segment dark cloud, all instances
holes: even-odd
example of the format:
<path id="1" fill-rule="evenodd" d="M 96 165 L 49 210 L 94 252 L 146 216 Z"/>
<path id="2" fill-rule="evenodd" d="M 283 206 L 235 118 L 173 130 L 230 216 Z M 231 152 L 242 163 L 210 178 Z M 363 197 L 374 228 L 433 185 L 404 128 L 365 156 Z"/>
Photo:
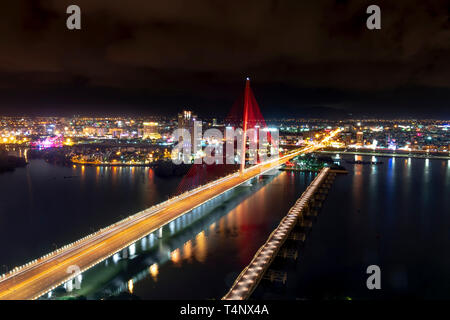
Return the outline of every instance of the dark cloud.
<path id="1" fill-rule="evenodd" d="M 290 105 L 303 102 L 301 94 L 314 97 L 317 90 L 333 90 L 340 99 L 331 99 L 340 106 L 347 104 L 355 108 L 355 100 L 363 107 L 371 105 L 356 97 L 376 95 L 387 96 L 401 88 L 401 98 L 393 100 L 407 110 L 410 90 L 429 90 L 436 111 L 448 110 L 448 98 L 450 90 L 450 28 L 449 18 L 450 3 L 444 0 L 376 1 L 382 10 L 382 30 L 370 31 L 365 28 L 367 1 L 344 1 L 252 0 L 232 1 L 210 0 L 170 0 L 166 1 L 146 0 L 56 0 L 28 1 L 16 0 L 1 4 L 0 35 L 0 105 L 7 111 L 8 104 L 18 103 L 25 104 L 24 95 L 42 105 L 57 103 L 62 91 L 69 96 L 83 97 L 75 100 L 82 106 L 101 101 L 106 105 L 110 103 L 109 94 L 136 104 L 149 105 L 151 110 L 158 110 L 153 101 L 181 108 L 184 103 L 183 98 L 201 106 L 220 102 L 227 104 L 241 84 L 243 77 L 249 73 L 255 81 L 255 85 L 265 89 L 262 99 L 267 95 L 268 105 L 279 94 L 280 103 Z M 66 9 L 69 4 L 78 4 L 82 10 L 82 31 L 70 31 L 65 28 Z M 328 104 L 330 99 L 317 95 L 316 104 Z M 436 97 L 434 88 L 439 89 L 440 95 Z"/>

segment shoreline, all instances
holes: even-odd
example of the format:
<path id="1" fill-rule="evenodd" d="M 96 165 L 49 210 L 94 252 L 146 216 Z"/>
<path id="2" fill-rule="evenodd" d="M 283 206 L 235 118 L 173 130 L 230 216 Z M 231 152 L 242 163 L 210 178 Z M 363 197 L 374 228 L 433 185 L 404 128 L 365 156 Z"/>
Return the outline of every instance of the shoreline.
<path id="1" fill-rule="evenodd" d="M 100 164 L 94 163 L 86 163 L 70 162 L 69 166 L 81 166 L 100 167 L 153 167 L 156 165 L 154 164 L 123 164 L 117 163 L 119 164 L 105 163 L 98 163 Z"/>
<path id="2" fill-rule="evenodd" d="M 380 153 L 376 152 L 358 151 L 336 151 L 329 150 L 325 151 L 316 151 L 316 153 L 325 154 L 337 154 L 352 155 L 373 156 L 391 158 L 389 157 L 412 158 L 421 159 L 444 160 L 450 160 L 450 156 L 427 154 L 429 155 L 415 154 L 392 153 Z"/>

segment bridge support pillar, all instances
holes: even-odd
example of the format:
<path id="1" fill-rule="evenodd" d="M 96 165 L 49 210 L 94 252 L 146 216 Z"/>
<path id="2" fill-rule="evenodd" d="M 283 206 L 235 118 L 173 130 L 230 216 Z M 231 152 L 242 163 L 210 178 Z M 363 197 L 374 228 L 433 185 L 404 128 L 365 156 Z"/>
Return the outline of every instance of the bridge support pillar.
<path id="1" fill-rule="evenodd" d="M 157 234 L 159 239 L 160 237 L 160 240 L 163 236 L 163 227 L 161 227 L 158 229 L 158 233 Z"/>
<path id="2" fill-rule="evenodd" d="M 241 183 L 241 186 L 245 186 L 248 187 L 252 186 L 252 184 L 250 180 L 245 181 L 242 185 Z"/>
<path id="3" fill-rule="evenodd" d="M 73 281 L 72 279 L 66 282 L 66 286 L 65 287 L 67 292 L 72 292 L 73 290 Z"/>
<path id="4" fill-rule="evenodd" d="M 148 238 L 149 240 L 149 246 L 152 247 L 154 243 L 155 239 L 155 237 L 153 233 L 151 233 Z"/>
<path id="5" fill-rule="evenodd" d="M 124 248 L 123 250 L 122 248 L 122 257 L 123 259 L 127 259 L 129 255 L 128 254 L 128 248 Z"/>

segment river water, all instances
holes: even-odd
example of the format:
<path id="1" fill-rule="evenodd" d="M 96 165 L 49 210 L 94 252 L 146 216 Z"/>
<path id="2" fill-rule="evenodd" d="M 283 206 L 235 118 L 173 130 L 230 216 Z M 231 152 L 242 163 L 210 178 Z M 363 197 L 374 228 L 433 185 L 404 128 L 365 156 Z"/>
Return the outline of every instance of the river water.
<path id="1" fill-rule="evenodd" d="M 187 216 L 186 220 L 181 219 L 165 229 L 163 240 L 153 235 L 139 241 L 126 252 L 122 252 L 84 273 L 81 288 L 68 294 L 56 290 L 53 296 L 85 296 L 89 298 L 104 298 L 128 293 L 140 298 L 219 298 L 224 295 L 238 274 L 293 204 L 314 178 L 313 174 L 295 175 L 277 171 L 253 180 L 251 186 L 241 186 Z M 180 178 L 157 178 L 149 168 L 68 167 L 55 166 L 40 160 L 32 160 L 29 166 L 0 176 L 1 217 L 0 232 L 2 251 L 0 264 L 10 267 L 30 260 L 116 221 L 121 217 L 137 212 L 164 200 L 178 188 L 181 182 Z"/>
<path id="2" fill-rule="evenodd" d="M 353 155 L 342 159 L 340 163 L 348 168 L 349 174 L 337 177 L 297 261 L 287 266 L 288 281 L 285 287 L 267 286 L 258 293 L 260 298 L 309 299 L 410 297 L 421 298 L 450 298 L 450 163 L 442 160 L 379 158 L 381 165 L 357 165 L 346 163 L 345 159 L 354 160 Z M 52 293 L 52 297 L 123 298 L 158 299 L 206 299 L 222 297 L 242 269 L 314 177 L 311 173 L 275 172 L 252 181 L 252 185 L 239 187 L 165 228 L 162 240 L 150 235 L 84 273 L 81 280 L 81 288 L 69 291 L 61 287 Z M 0 175 L 0 266 L 13 267 L 79 238 L 95 230 L 164 200 L 177 189 L 181 181 L 177 178 L 157 178 L 151 169 L 135 168 L 60 167 L 34 159 L 28 167 Z M 366 286 L 366 267 L 373 264 L 379 265 L 382 273 L 382 290 L 369 291 Z"/>

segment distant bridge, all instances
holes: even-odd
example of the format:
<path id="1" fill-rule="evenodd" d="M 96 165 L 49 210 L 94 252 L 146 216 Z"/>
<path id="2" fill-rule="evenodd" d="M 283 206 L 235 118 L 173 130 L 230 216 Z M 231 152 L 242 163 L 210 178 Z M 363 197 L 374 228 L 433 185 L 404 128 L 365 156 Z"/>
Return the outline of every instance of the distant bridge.
<path id="1" fill-rule="evenodd" d="M 261 246 L 248 266 L 242 271 L 233 284 L 229 291 L 222 299 L 225 300 L 243 300 L 248 299 L 256 288 L 288 237 L 298 221 L 303 218 L 303 214 L 307 210 L 310 203 L 313 199 L 315 194 L 326 180 L 330 170 L 329 168 L 323 168 L 290 210 L 287 215 L 283 218 L 278 226 L 270 235 L 267 241 Z"/>

